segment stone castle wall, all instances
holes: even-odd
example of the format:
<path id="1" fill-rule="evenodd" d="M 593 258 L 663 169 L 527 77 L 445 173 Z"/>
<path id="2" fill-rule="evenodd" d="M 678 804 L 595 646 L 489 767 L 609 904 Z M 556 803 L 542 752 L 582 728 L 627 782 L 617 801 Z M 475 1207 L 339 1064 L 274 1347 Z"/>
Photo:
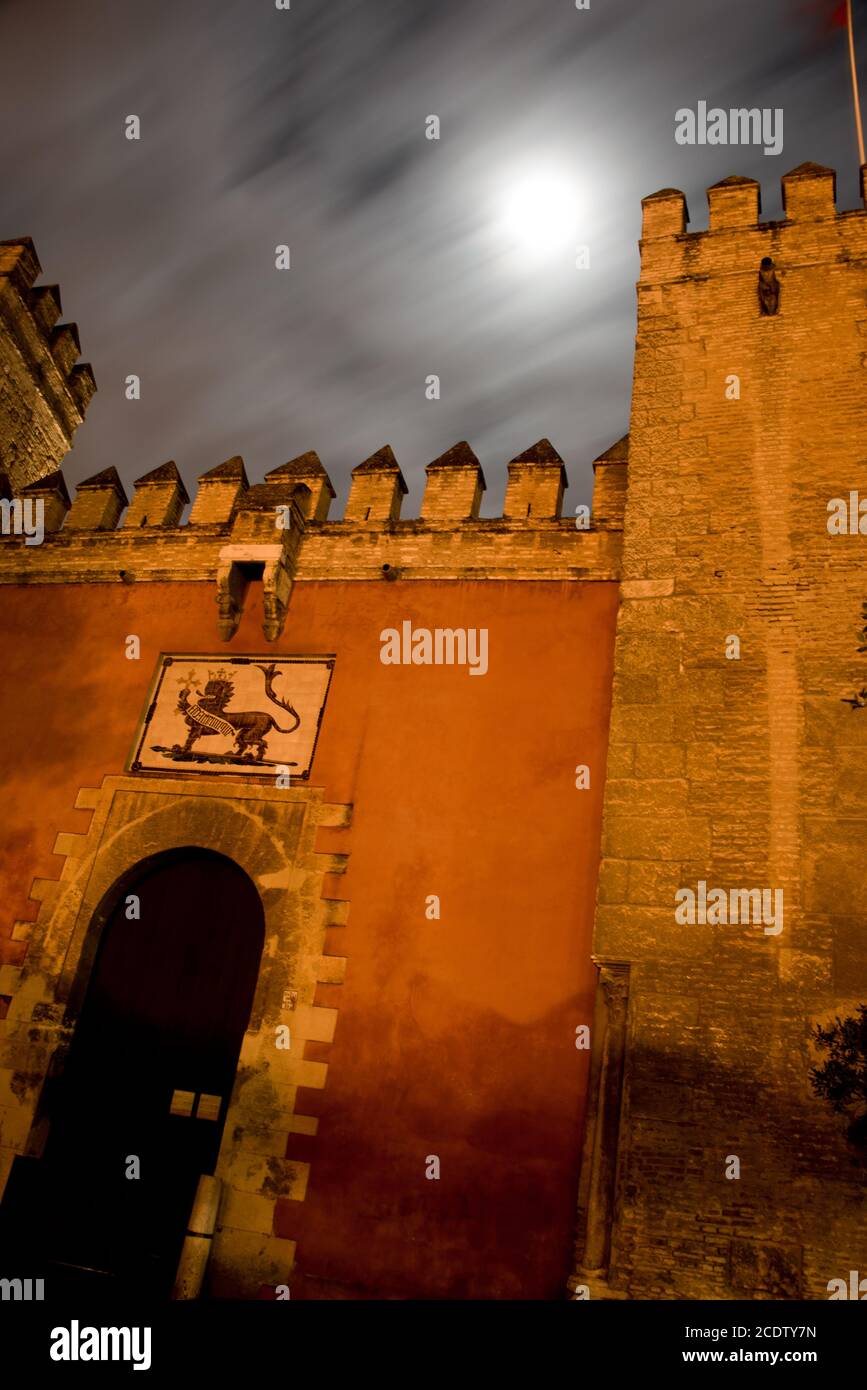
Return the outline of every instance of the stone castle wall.
<path id="1" fill-rule="evenodd" d="M 468 977 L 461 947 L 422 990 L 410 978 L 430 967 L 414 928 L 397 927 L 390 893 L 377 897 L 381 829 L 400 790 L 408 744 L 400 732 L 408 712 L 424 723 L 412 684 L 385 713 L 369 697 L 383 669 L 355 649 L 363 625 L 397 621 L 401 607 L 499 624 L 515 668 L 488 713 L 518 777 L 499 784 L 465 690 L 449 708 L 466 746 L 454 803 L 438 794 L 415 806 L 425 876 L 443 862 L 458 894 L 472 893 L 438 828 L 460 816 L 484 815 L 489 850 L 474 890 L 494 896 L 511 946 L 502 960 L 539 964 L 521 931 L 543 921 L 548 974 L 574 970 L 581 1000 L 575 1018 L 594 1007 L 588 1110 L 580 1177 L 576 1285 L 596 1297 L 826 1298 L 829 1280 L 867 1269 L 866 1172 L 847 1145 L 842 1122 L 811 1094 L 814 1023 L 850 1012 L 867 997 L 867 713 L 845 703 L 866 686 L 862 605 L 867 598 L 862 535 L 828 533 L 828 503 L 861 490 L 867 500 L 867 212 L 837 212 L 832 171 L 804 165 L 784 179 L 785 219 L 761 223 L 758 184 L 733 177 L 709 190 L 710 229 L 688 231 L 684 195 L 668 189 L 645 200 L 631 432 L 596 461 L 593 524 L 562 516 L 563 462 L 545 439 L 511 463 L 501 518 L 480 518 L 484 477 L 472 450 L 458 444 L 429 466 L 420 517 L 401 517 L 401 471 L 387 446 L 355 469 L 342 521 L 329 520 L 335 490 L 315 453 L 276 469 L 251 488 L 239 458 L 202 476 L 190 502 L 174 464 L 138 479 L 131 503 L 112 468 L 81 484 L 72 502 L 57 468 L 65 448 L 57 417 L 45 408 L 38 455 L 13 481 L 20 497 L 44 502 L 47 538 L 27 547 L 21 535 L 0 540 L 0 584 L 15 587 L 18 615 L 6 635 L 20 689 L 28 682 L 27 640 L 42 642 L 39 623 L 74 631 L 111 687 L 105 640 L 144 627 L 149 649 L 344 649 L 354 692 L 343 707 L 348 741 L 323 739 L 321 791 L 350 851 L 351 949 L 338 948 L 362 994 L 346 993 L 331 965 L 315 984 L 323 945 L 318 907 L 303 964 L 307 1007 L 340 1013 L 324 1037 L 315 1027 L 305 1060 L 329 1063 L 322 1116 L 365 1138 L 383 1121 L 364 1106 L 365 1075 L 355 1059 L 364 1053 L 379 951 L 398 961 L 394 1014 L 409 996 L 455 1076 L 473 1070 L 476 1043 L 460 1052 L 442 1030 L 461 996 L 456 981 L 477 978 L 483 993 L 471 1006 L 479 1045 L 490 1034 L 490 1009 L 509 1013 L 482 951 Z M 273 1211 L 248 1174 L 233 1209 L 245 1218 L 221 1236 L 225 1286 L 254 1287 L 261 1263 L 294 1242 L 309 1251 L 310 1296 L 370 1296 L 399 1267 L 399 1291 L 449 1288 L 447 1265 L 401 1263 L 404 1194 L 382 1219 L 383 1235 L 365 1275 L 350 1250 L 371 1248 L 362 1214 L 378 1209 L 363 1184 L 353 1193 L 360 1224 L 349 1244 L 329 1235 L 328 1208 L 359 1159 L 351 1142 L 305 1157 Z M 502 1077 L 516 1074 L 517 1057 L 530 1095 L 553 1093 L 559 1074 L 547 1053 L 563 1029 L 562 1001 L 554 994 L 523 998 L 521 971 L 502 976 L 515 992 L 513 1025 L 506 1040 Z M 593 1005 L 584 921 L 595 870 L 593 799 L 539 801 L 538 768 L 546 777 L 561 758 L 590 765 L 594 799 L 603 785 L 611 627 L 620 592 L 593 950 L 600 985 Z M 779 889 L 784 895 L 783 931 L 767 934 L 762 923 L 679 924 L 675 894 L 705 882 L 709 890 Z M 569 1087 L 533 1121 L 560 1164 L 554 1190 L 540 1184 L 521 1219 L 534 1222 L 534 1296 L 552 1296 L 543 1251 L 560 1219 L 572 1134 L 557 1148 L 557 1125 L 568 1125 Z M 18 1153 L 28 1142 L 14 1077 L 27 1073 L 33 999 L 17 1004 L 30 923 L 19 919 L 3 950 L 11 1024 L 19 1030 L 4 1052 L 11 1146 Z M 90 742 L 85 768 L 58 791 L 56 819 L 78 790 L 121 774 L 120 756 L 141 694 L 113 702 L 111 767 Z M 578 914 L 573 922 L 562 900 L 527 896 L 525 877 L 506 876 L 497 844 L 510 845 L 535 884 L 556 882 L 571 834 L 579 850 Z M 502 1250 L 493 1270 L 459 1292 L 521 1295 L 519 1264 Z M 62 726 L 44 732 L 11 700 L 28 739 L 55 766 L 63 759 Z M 759 271 L 770 256 L 780 287 L 779 312 L 760 314 Z M 405 1042 L 384 1018 L 378 1036 L 391 1086 Z M 0 417 L 0 447 L 14 464 L 23 417 Z M 306 1082 L 295 1142 L 313 1144 L 316 1114 Z M 441 763 L 436 727 L 426 730 L 420 756 L 427 783 Z M 493 1082 L 489 1102 L 511 1136 L 519 1114 Z M 411 844 L 395 881 L 409 882 L 419 865 Z M 572 711 L 544 693 L 573 681 Z M 89 677 L 73 677 L 74 703 L 87 708 Z M 536 1219 L 529 1214 L 542 1189 L 557 1191 Z M 523 710 L 539 706 L 548 732 L 528 724 Z M 426 1086 L 429 1044 L 419 1042 L 417 1065 Z M 15 795 L 26 808 L 35 794 L 25 777 Z M 469 1109 L 455 1119 L 455 1135 L 473 1122 Z M 238 1153 L 226 1153 L 226 1173 L 239 1169 Z M 382 1131 L 405 1145 L 405 1126 Z M 279 1122 L 290 1133 L 294 1098 Z"/>
<path id="2" fill-rule="evenodd" d="M 865 657 L 857 652 L 867 581 L 864 534 L 829 535 L 830 499 L 867 494 L 867 212 L 836 212 L 833 172 L 809 164 L 784 177 L 785 221 L 761 223 L 758 184 L 731 178 L 709 190 L 710 229 L 689 233 L 684 195 L 670 189 L 645 199 L 621 592 L 594 950 L 612 995 L 599 1020 L 611 1037 L 584 1160 L 579 1265 L 587 1278 L 607 1269 L 610 1292 L 645 1297 L 827 1297 L 827 1281 L 867 1267 L 867 1173 L 845 1141 L 845 1126 L 810 1091 L 811 1027 L 853 1010 L 867 998 L 867 717 L 844 702 L 865 685 Z M 679 925 L 674 894 L 701 881 L 711 889 L 783 889 L 784 930 L 767 935 L 762 925 Z M 760 315 L 757 275 L 764 257 L 773 258 L 780 287 L 779 313 Z M 740 1179 L 725 1177 L 731 1155 L 740 1160 Z"/>
<path id="3" fill-rule="evenodd" d="M 0 242 L 0 472 L 5 472 L 14 491 L 56 470 L 71 447 L 73 436 L 96 389 L 90 364 L 77 364 L 80 348 L 76 324 L 58 322 L 62 310 L 58 286 L 33 286 L 41 268 L 29 238 Z"/>
<path id="4" fill-rule="evenodd" d="M 114 468 L 81 483 L 72 499 L 57 468 L 17 490 L 21 502 L 41 505 L 46 535 L 38 545 L 15 533 L 0 540 L 4 682 L 0 690 L 0 760 L 6 770 L 0 881 L 0 1180 L 14 1196 L 40 1159 L 52 1118 L 51 1084 L 62 1074 L 108 895 L 144 858 L 193 844 L 229 856 L 249 874 L 262 898 L 268 940 L 216 1168 L 223 1190 L 208 1279 L 216 1296 L 272 1297 L 276 1283 L 291 1283 L 292 1298 L 451 1297 L 557 1298 L 568 1274 L 588 1054 L 574 1040 L 592 1014 L 595 973 L 590 954 L 617 594 L 625 448 L 596 467 L 606 515 L 582 530 L 563 511 L 564 463 L 545 440 L 511 463 L 502 517 L 479 518 L 484 477 L 465 443 L 430 464 L 420 517 L 400 516 L 406 486 L 390 449 L 357 467 L 341 521 L 328 519 L 335 491 L 315 454 L 302 455 L 251 487 L 238 457 L 201 477 L 191 503 L 174 463 L 138 479 L 130 501 Z M 271 776 L 204 780 L 188 769 L 136 775 L 128 763 L 162 651 L 249 657 L 330 654 L 335 668 L 309 781 L 282 790 Z M 483 680 L 469 679 L 467 669 L 383 665 L 380 633 L 410 620 L 420 627 L 485 628 L 491 664 Z M 576 763 L 597 769 L 589 790 L 575 789 Z M 291 1050 L 274 1049 L 275 1027 L 290 1028 Z M 428 1154 L 443 1165 L 439 1182 L 425 1180 Z M 441 900 L 441 917 L 425 917 L 429 894 Z M 128 660 L 129 634 L 141 649 Z"/>

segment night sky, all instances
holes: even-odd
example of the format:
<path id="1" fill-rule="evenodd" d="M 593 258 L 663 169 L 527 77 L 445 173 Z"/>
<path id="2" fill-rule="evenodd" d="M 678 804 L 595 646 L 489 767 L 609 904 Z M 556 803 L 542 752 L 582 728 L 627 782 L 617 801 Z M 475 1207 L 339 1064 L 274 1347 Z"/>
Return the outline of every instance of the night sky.
<path id="1" fill-rule="evenodd" d="M 113 463 L 127 482 L 173 457 L 192 492 L 197 474 L 240 452 L 252 480 L 309 448 L 317 450 L 339 493 L 332 515 L 341 515 L 350 469 L 385 443 L 392 444 L 410 486 L 404 514 L 417 514 L 425 464 L 465 437 L 481 457 L 490 485 L 484 512 L 500 511 L 507 461 L 547 435 L 567 461 L 574 503 L 589 496 L 590 461 L 628 429 L 640 197 L 668 185 L 685 190 L 694 229 L 707 226 L 705 187 L 730 173 L 754 176 L 763 184 L 763 217 L 780 217 L 779 176 L 807 159 L 838 169 L 838 207 L 858 206 L 857 166 L 845 33 L 825 26 L 832 0 L 593 0 L 587 12 L 567 0 L 293 0 L 287 12 L 264 0 L 0 0 L 0 238 L 31 235 L 48 282 L 60 282 L 65 318 L 76 321 L 99 388 L 63 470 L 71 484 Z M 775 158 L 754 147 L 684 147 L 674 143 L 676 109 L 709 105 L 783 108 L 784 148 Z M 575 192 L 576 234 L 547 257 L 521 253 L 502 210 L 540 170 Z M 857 0 L 856 25 L 867 101 L 867 0 Z M 125 400 L 124 378 L 141 375 L 142 400 Z M 141 141 L 124 138 L 127 115 L 141 117 Z M 275 269 L 275 246 L 291 249 L 291 270 Z M 441 400 L 425 399 L 425 378 L 441 378 Z M 576 244 L 589 246 L 590 269 L 575 268 Z M 426 116 L 441 121 L 440 141 L 425 139 Z"/>

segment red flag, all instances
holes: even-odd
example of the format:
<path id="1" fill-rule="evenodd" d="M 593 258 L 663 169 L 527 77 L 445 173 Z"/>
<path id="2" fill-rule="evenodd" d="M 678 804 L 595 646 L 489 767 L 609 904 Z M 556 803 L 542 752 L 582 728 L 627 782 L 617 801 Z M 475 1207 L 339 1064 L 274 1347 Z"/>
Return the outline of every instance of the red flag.
<path id="1" fill-rule="evenodd" d="M 846 28 L 848 23 L 846 0 L 822 0 L 808 0 L 801 7 L 803 13 L 815 16 L 823 32 L 828 33 L 834 30 Z"/>
<path id="2" fill-rule="evenodd" d="M 857 0 L 823 0 L 808 0 L 807 4 L 802 4 L 802 12 L 809 13 L 821 20 L 826 34 L 842 29 L 847 32 L 849 62 L 856 133 L 861 168 L 867 168 L 860 107 L 853 13 Z M 859 8 L 859 13 L 863 14 L 863 10 Z"/>

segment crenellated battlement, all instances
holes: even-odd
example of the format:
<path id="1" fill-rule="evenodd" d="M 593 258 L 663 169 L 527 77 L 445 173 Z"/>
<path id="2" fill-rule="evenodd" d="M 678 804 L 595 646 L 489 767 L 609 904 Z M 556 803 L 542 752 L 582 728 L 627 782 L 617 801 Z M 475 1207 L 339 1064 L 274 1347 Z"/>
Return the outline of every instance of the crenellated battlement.
<path id="1" fill-rule="evenodd" d="M 345 1070 L 382 1015 L 370 1052 L 397 1076 L 406 1060 L 387 1038 L 417 961 L 423 894 L 435 888 L 454 947 L 439 951 L 426 1016 L 464 1002 L 470 1047 L 452 1070 L 472 1071 L 476 1037 L 492 1038 L 506 1061 L 480 1122 L 493 1132 L 534 1080 L 544 1091 L 545 1193 L 574 1162 L 575 1091 L 556 1096 L 538 1057 L 591 1016 L 576 1258 L 571 1287 L 604 1299 L 823 1300 L 842 1272 L 867 1269 L 866 1174 L 847 1147 L 845 1121 L 824 1109 L 810 1087 L 811 1036 L 867 997 L 864 758 L 867 718 L 852 695 L 863 686 L 864 533 L 859 527 L 867 430 L 867 216 L 837 210 L 834 172 L 809 163 L 784 176 L 785 218 L 762 223 L 760 184 L 734 175 L 709 188 L 710 227 L 691 232 L 684 194 L 668 188 L 646 199 L 629 433 L 594 460 L 593 521 L 564 510 L 565 462 L 547 438 L 514 457 L 496 479 L 463 440 L 427 465 L 423 497 L 411 510 L 401 463 L 387 444 L 356 466 L 340 502 L 319 455 L 308 451 L 251 482 L 239 455 L 205 471 L 189 491 L 174 461 L 159 464 L 127 488 L 113 466 L 69 489 L 56 461 L 11 490 L 0 472 L 0 564 L 7 630 L 8 890 L 41 905 L 14 920 L 0 996 L 9 1024 L 0 1185 L 14 1162 L 12 1194 L 43 1191 L 31 1177 L 53 1111 L 43 1076 L 61 1077 L 70 1023 L 109 897 L 136 882 L 130 866 L 190 844 L 234 857 L 262 893 L 273 974 L 258 989 L 240 1063 L 255 1080 L 219 1160 L 228 1214 L 214 1247 L 219 1279 L 257 1295 L 277 1278 L 309 1279 L 294 1257 L 298 1201 L 308 1200 L 305 1241 L 328 1226 L 330 1193 L 365 1214 L 371 1189 L 345 1182 L 360 1165 L 339 1143 L 305 1198 L 311 1141 L 324 1108 L 293 1116 L 294 1095 L 320 1091 L 333 1064 L 365 1157 L 366 1070 Z M 351 1229 L 313 1247 L 307 1297 L 376 1294 L 377 1269 L 399 1295 L 415 1289 L 414 1253 L 403 1270 L 379 1257 L 358 1277 Z M 258 1034 L 273 1016 L 293 1021 L 272 1145 L 286 1171 L 263 1159 Z M 484 929 L 481 973 L 504 941 L 511 966 L 493 994 L 462 991 L 468 933 Z M 507 1282 L 495 1258 L 492 1296 L 550 1296 L 522 1257 Z M 528 979 L 521 1016 L 551 1024 L 520 1075 L 527 1033 L 511 1004 Z M 733 1148 L 745 1165 L 736 1204 L 726 1198 Z M 500 516 L 483 516 L 487 479 L 505 490 Z M 459 1104 L 448 1123 L 460 1140 L 478 1116 Z M 482 1151 L 466 1191 L 489 1187 L 491 1167 Z M 49 291 L 26 312 L 48 324 L 55 307 Z M 395 886 L 416 883 L 415 908 L 395 907 Z M 540 1175 L 525 1166 L 504 1190 L 508 1199 Z M 393 988 L 364 962 L 398 961 Z M 335 680 L 316 694 L 309 673 L 324 664 Z M 61 819 L 70 805 L 93 816 L 89 828 Z M 214 638 L 233 642 L 222 678 Z M 351 832 L 352 877 L 339 888 Z M 43 878 L 53 845 L 60 878 Z M 841 502 L 849 526 L 831 524 Z"/>
<path id="2" fill-rule="evenodd" d="M 778 221 L 761 221 L 761 187 L 755 180 L 733 175 L 707 188 L 709 224 L 706 230 L 692 231 L 688 229 L 689 212 L 683 191 L 666 187 L 642 200 L 641 273 L 639 288 L 692 277 L 755 273 L 764 255 L 793 266 L 820 260 L 845 261 L 850 258 L 867 256 L 867 165 L 861 171 L 862 207 L 851 210 L 836 209 L 836 171 L 813 163 L 804 163 L 783 176 L 781 181 L 785 218 Z"/>
<path id="3" fill-rule="evenodd" d="M 180 519 L 191 500 L 173 460 L 139 477 L 129 498 L 113 466 L 80 483 L 72 501 L 60 470 L 19 490 L 19 503 L 41 502 L 44 536 L 38 544 L 19 533 L 0 536 L 0 584 L 77 583 L 216 582 L 222 635 L 231 637 L 239 617 L 247 584 L 261 578 L 275 606 L 270 624 L 276 636 L 292 583 L 303 580 L 564 579 L 616 580 L 619 576 L 621 532 L 626 492 L 627 436 L 594 463 L 599 514 L 584 525 L 585 517 L 562 514 L 567 472 L 563 460 L 546 438 L 510 461 L 502 517 L 479 516 L 485 480 L 479 461 L 466 441 L 457 444 L 429 465 L 419 517 L 401 516 L 407 485 L 389 445 L 354 468 L 343 520 L 328 519 L 336 492 L 318 456 L 311 451 L 269 472 L 261 483 L 250 485 L 242 458 L 236 456 L 201 475 L 186 521 Z"/>
<path id="4" fill-rule="evenodd" d="M 78 362 L 81 348 L 76 324 L 58 322 L 62 310 L 58 286 L 35 286 L 41 268 L 30 237 L 0 241 L 0 466 L 16 489 L 54 472 L 71 447 L 74 433 L 82 421 L 96 387 L 90 364 Z"/>
<path id="5" fill-rule="evenodd" d="M 855 526 L 838 536 L 828 522 L 833 499 L 855 499 L 863 489 L 867 404 L 867 214 L 837 209 L 834 171 L 806 163 L 783 178 L 784 219 L 762 223 L 759 183 L 733 176 L 710 187 L 708 230 L 690 232 L 684 195 L 668 188 L 645 200 L 621 581 L 593 953 L 601 968 L 597 1023 L 606 1040 L 586 1134 L 579 1206 L 579 1269 L 593 1271 L 594 1297 L 607 1288 L 629 1298 L 823 1299 L 839 1250 L 853 1269 L 864 1264 L 863 1177 L 811 1098 L 802 1042 L 816 1020 L 834 1017 L 867 989 L 867 920 L 863 910 L 865 797 L 850 792 L 852 768 L 863 764 L 867 727 L 847 702 L 860 685 L 858 622 L 864 599 L 864 537 Z M 772 884 L 786 917 L 752 936 L 723 911 L 712 929 L 686 927 L 675 906 L 699 885 Z M 737 1226 L 704 1222 L 718 1153 L 761 1153 L 762 1182 L 739 1195 Z M 756 1044 L 757 1034 L 774 1038 L 775 1058 Z M 783 1226 L 775 1193 L 789 1193 Z"/>

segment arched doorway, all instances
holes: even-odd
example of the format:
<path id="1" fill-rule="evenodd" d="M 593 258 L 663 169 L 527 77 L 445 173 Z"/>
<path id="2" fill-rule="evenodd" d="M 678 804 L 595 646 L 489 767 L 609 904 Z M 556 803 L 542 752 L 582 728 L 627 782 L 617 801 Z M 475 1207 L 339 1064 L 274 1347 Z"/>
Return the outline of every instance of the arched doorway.
<path id="1" fill-rule="evenodd" d="M 84 1279 L 160 1295 L 169 1294 L 199 1174 L 214 1172 L 243 1036 L 249 1020 L 264 940 L 264 913 L 253 882 L 231 859 L 204 849 L 184 848 L 145 860 L 110 893 L 93 924 L 104 923 L 66 1064 L 50 1106 L 51 1123 L 39 1186 L 46 1203 L 42 1246 L 49 1273 L 77 1284 Z"/>

